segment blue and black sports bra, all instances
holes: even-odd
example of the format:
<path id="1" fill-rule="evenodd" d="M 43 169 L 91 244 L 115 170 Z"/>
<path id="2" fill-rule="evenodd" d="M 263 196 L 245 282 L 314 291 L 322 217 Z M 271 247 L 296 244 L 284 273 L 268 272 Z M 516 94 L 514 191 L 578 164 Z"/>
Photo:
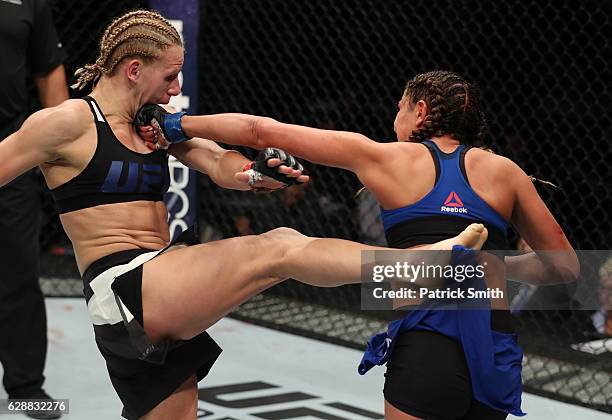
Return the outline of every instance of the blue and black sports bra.
<path id="1" fill-rule="evenodd" d="M 396 209 L 388 210 L 381 208 L 381 216 L 388 244 L 395 248 L 406 248 L 416 245 L 433 243 L 456 235 L 472 223 L 482 223 L 488 228 L 489 236 L 484 249 L 507 249 L 507 237 L 508 223 L 472 189 L 468 182 L 464 164 L 465 154 L 471 147 L 461 145 L 451 153 L 443 153 L 434 142 L 427 140 L 422 143 L 430 150 L 436 167 L 436 181 L 432 190 L 424 197 L 416 203 Z"/>

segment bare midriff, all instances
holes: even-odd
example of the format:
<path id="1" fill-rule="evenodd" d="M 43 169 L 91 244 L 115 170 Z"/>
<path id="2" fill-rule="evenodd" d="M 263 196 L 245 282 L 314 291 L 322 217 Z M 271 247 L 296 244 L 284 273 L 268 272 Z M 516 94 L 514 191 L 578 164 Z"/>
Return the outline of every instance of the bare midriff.
<path id="1" fill-rule="evenodd" d="M 167 210 L 163 201 L 135 201 L 130 202 L 101 205 L 66 213 L 60 215 L 61 222 L 73 246 L 78 267 L 81 274 L 93 262 L 107 255 L 121 251 L 135 249 L 144 249 L 159 250 L 167 245 L 170 238 L 167 220 Z"/>

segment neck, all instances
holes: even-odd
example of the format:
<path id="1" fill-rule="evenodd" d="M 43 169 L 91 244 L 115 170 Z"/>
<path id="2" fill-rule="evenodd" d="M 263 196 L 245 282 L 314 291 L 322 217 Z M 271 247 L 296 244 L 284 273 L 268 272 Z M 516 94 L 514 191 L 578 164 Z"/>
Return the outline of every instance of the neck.
<path id="1" fill-rule="evenodd" d="M 450 136 L 444 135 L 445 136 L 433 137 L 430 139 L 437 145 L 439 149 L 446 153 L 449 153 L 455 150 L 461 143 L 457 140 Z"/>
<path id="2" fill-rule="evenodd" d="M 140 94 L 136 94 L 133 87 L 127 85 L 124 81 L 117 78 L 102 76 L 90 95 L 97 101 L 107 117 L 113 116 L 123 121 L 131 122 L 136 112 L 143 103 Z"/>
<path id="3" fill-rule="evenodd" d="M 431 137 L 431 140 L 437 144 L 439 146 L 455 146 L 460 144 L 460 142 L 456 139 L 451 136 L 447 135 L 443 135 L 445 136 L 437 136 Z"/>

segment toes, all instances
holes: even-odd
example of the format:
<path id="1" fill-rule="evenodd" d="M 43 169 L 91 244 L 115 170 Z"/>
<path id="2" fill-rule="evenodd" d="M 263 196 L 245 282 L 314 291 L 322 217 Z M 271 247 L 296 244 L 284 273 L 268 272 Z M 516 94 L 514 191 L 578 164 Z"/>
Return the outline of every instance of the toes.
<path id="1" fill-rule="evenodd" d="M 480 233 L 481 231 L 482 233 L 485 228 L 483 224 L 474 223 L 470 225 L 469 224 L 468 229 L 469 229 Z"/>

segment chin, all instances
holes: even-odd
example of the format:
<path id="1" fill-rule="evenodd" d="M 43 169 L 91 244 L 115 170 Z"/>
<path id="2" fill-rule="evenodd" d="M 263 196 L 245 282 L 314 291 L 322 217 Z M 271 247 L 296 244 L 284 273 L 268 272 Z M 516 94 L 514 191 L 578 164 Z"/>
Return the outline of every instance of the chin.
<path id="1" fill-rule="evenodd" d="M 161 95 L 157 97 L 151 97 L 148 101 L 148 103 L 160 104 L 164 105 L 168 104 L 171 98 L 169 95 Z"/>

